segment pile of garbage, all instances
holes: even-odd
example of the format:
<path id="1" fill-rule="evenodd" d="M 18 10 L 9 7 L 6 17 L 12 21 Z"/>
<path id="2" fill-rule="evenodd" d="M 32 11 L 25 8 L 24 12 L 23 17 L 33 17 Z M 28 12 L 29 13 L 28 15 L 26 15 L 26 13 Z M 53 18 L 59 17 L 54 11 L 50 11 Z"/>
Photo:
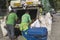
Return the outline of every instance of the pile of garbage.
<path id="1" fill-rule="evenodd" d="M 32 28 L 35 27 L 46 27 L 48 31 L 48 35 L 52 34 L 51 33 L 51 28 L 52 22 L 52 18 L 50 14 L 50 12 L 49 12 L 47 13 L 45 14 L 47 15 L 43 15 L 39 16 L 39 19 L 37 19 L 32 23 L 30 27 Z"/>
<path id="2" fill-rule="evenodd" d="M 1 25 L 2 35 L 2 36 L 6 36 L 7 34 L 7 30 L 5 29 L 6 23 L 5 24 L 6 18 L 6 16 L 0 20 L 1 24 L 0 27 Z"/>

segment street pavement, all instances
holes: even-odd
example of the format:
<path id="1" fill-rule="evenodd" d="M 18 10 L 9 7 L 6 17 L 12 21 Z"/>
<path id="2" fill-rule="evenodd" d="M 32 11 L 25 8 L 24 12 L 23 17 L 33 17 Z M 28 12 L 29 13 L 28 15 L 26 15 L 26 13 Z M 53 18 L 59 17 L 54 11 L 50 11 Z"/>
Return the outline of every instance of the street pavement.
<path id="1" fill-rule="evenodd" d="M 52 40 L 60 40 L 60 13 L 58 13 L 54 15 L 54 21 L 52 25 L 51 37 L 49 38 Z"/>
<path id="2" fill-rule="evenodd" d="M 49 40 L 60 40 L 60 13 L 57 13 L 53 15 L 54 20 L 53 18 L 52 29 L 51 34 L 48 39 Z M 0 39 L 1 40 L 9 40 L 8 37 L 3 37 L 1 38 Z M 20 37 L 19 35 L 18 40 L 24 40 L 21 35 Z"/>

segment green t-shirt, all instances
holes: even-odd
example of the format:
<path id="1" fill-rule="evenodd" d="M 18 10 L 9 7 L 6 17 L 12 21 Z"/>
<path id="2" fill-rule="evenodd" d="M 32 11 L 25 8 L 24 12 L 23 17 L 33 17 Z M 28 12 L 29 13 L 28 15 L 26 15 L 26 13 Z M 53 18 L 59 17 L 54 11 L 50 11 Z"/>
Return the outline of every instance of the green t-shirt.
<path id="1" fill-rule="evenodd" d="M 25 13 L 22 17 L 22 23 L 27 23 L 31 22 L 31 20 L 30 15 L 26 13 L 26 15 Z"/>
<path id="2" fill-rule="evenodd" d="M 23 15 L 22 18 L 20 26 L 20 31 L 24 31 L 28 29 L 28 26 L 31 21 L 30 15 L 26 13 L 26 14 Z"/>
<path id="3" fill-rule="evenodd" d="M 15 21 L 17 20 L 17 16 L 16 13 L 12 13 L 14 12 L 10 13 L 7 17 L 6 24 L 10 24 L 14 25 Z"/>

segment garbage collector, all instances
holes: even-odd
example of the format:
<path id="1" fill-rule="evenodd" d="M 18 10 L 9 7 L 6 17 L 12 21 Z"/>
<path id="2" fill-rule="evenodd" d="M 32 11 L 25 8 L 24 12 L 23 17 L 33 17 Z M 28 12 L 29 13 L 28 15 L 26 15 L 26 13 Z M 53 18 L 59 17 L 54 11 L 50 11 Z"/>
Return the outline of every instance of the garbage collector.
<path id="1" fill-rule="evenodd" d="M 8 35 L 11 40 L 15 40 L 14 37 L 14 25 L 16 20 L 17 22 L 17 18 L 18 18 L 15 12 L 13 11 L 15 10 L 11 10 L 8 15 L 6 20 L 6 24 L 8 33 Z"/>
<path id="2" fill-rule="evenodd" d="M 28 34 L 26 33 L 27 29 L 28 31 L 29 25 L 31 22 L 31 18 L 28 11 L 25 11 L 27 12 L 23 15 L 22 15 L 20 27 L 20 31 L 22 31 L 22 35 L 25 40 L 26 35 L 25 37 L 24 34 Z"/>

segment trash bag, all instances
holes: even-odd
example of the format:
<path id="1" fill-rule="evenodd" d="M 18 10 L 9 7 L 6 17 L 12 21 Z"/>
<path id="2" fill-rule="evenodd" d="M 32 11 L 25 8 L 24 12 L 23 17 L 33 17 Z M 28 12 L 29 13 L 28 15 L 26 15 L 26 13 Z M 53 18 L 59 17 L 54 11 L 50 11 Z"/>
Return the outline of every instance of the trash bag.
<path id="1" fill-rule="evenodd" d="M 48 27 L 46 27 L 48 30 L 48 35 L 50 35 L 51 31 L 52 19 L 50 12 L 49 12 L 45 15 L 45 19 L 46 25 Z"/>
<path id="2" fill-rule="evenodd" d="M 43 27 L 47 27 L 46 24 L 45 19 L 43 15 L 42 14 L 39 18 L 40 22 L 41 20 L 41 25 L 39 26 Z"/>
<path id="3" fill-rule="evenodd" d="M 48 14 L 47 12 L 45 16 L 43 15 L 40 16 L 39 19 L 41 21 L 40 26 L 42 27 L 46 27 L 48 31 L 48 35 L 50 35 L 51 31 L 52 19 L 50 12 L 48 12 Z"/>
<path id="4" fill-rule="evenodd" d="M 5 28 L 6 24 L 5 21 L 1 20 L 1 27 L 3 36 L 6 36 L 7 34 L 7 30 Z"/>
<path id="5" fill-rule="evenodd" d="M 47 24 L 51 25 L 52 23 L 52 18 L 49 12 L 45 15 L 45 19 L 46 23 Z M 48 27 L 48 26 L 47 25 L 47 27 Z"/>
<path id="6" fill-rule="evenodd" d="M 36 27 L 40 27 L 40 22 L 37 18 L 36 21 L 35 21 L 31 24 L 31 28 Z"/>

